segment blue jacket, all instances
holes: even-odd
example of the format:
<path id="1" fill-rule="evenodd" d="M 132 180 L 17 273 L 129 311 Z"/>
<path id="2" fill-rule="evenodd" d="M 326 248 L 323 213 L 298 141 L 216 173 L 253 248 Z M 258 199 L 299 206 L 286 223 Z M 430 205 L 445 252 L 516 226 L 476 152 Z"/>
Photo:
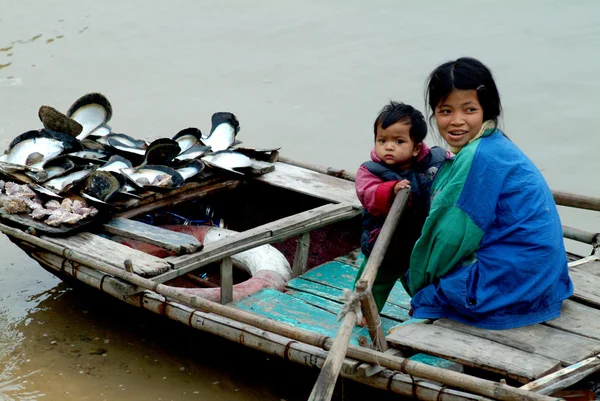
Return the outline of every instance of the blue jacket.
<path id="1" fill-rule="evenodd" d="M 407 276 L 409 290 L 413 296 L 411 303 L 414 318 L 446 318 L 487 329 L 507 329 L 542 322 L 559 316 L 562 301 L 572 295 L 573 287 L 569 275 L 560 219 L 550 189 L 538 169 L 515 145 L 498 130 L 488 130 L 478 139 L 464 147 L 454 159 L 446 160 L 438 172 L 431 189 L 431 208 L 421 236 L 414 247 Z"/>

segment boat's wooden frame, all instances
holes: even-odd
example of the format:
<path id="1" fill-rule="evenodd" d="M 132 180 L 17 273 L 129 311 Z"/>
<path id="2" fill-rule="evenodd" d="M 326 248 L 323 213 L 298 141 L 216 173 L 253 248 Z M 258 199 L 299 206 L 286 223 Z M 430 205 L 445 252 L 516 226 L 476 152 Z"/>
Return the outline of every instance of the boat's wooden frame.
<path id="1" fill-rule="evenodd" d="M 129 304 L 161 314 L 197 329 L 209 332 L 301 364 L 322 368 L 327 358 L 336 358 L 335 368 L 327 381 L 334 382 L 338 370 L 342 376 L 375 387 L 422 400 L 551 400 L 548 395 L 600 369 L 599 357 L 595 356 L 533 381 L 520 388 L 506 384 L 406 359 L 390 346 L 377 324 L 378 315 L 365 300 L 362 307 L 372 312 L 367 314 L 371 334 L 376 346 L 362 347 L 353 345 L 335 346 L 335 338 L 305 330 L 230 306 L 233 286 L 231 256 L 246 250 L 291 238 L 298 238 L 293 264 L 294 277 L 304 273 L 307 265 L 309 233 L 314 230 L 357 217 L 361 212 L 361 206 L 354 194 L 353 175 L 343 171 L 280 158 L 273 172 L 250 179 L 265 184 L 280 187 L 324 200 L 326 204 L 282 219 L 261 225 L 204 247 L 183 234 L 179 236 L 161 229 L 141 226 L 129 218 L 167 206 L 210 195 L 216 192 L 233 190 L 241 184 L 241 179 L 212 179 L 179 188 L 176 192 L 153 195 L 152 199 L 131 200 L 113 220 L 104 225 L 105 231 L 130 238 L 140 239 L 180 254 L 161 259 L 130 249 L 122 249 L 115 242 L 110 257 L 101 255 L 109 240 L 91 233 L 83 233 L 67 238 L 39 237 L 22 229 L 0 224 L 0 230 L 45 268 L 60 277 L 70 277 L 115 297 Z M 221 262 L 221 304 L 193 296 L 165 283 L 214 262 Z M 554 191 L 555 202 L 559 205 L 600 211 L 600 199 Z M 597 260 L 593 253 L 598 245 L 598 234 L 565 226 L 564 236 L 593 246 L 592 256 L 582 262 Z M 360 291 L 370 293 L 369 285 L 377 270 L 369 269 L 365 284 L 358 287 Z M 594 295 L 584 288 L 578 295 L 587 301 Z M 342 325 L 342 329 L 354 326 L 355 316 Z M 326 391 L 327 395 L 313 396 L 314 400 L 329 399 Z M 263 164 L 264 171 L 273 170 Z M 341 350 L 334 353 L 332 347 Z"/>

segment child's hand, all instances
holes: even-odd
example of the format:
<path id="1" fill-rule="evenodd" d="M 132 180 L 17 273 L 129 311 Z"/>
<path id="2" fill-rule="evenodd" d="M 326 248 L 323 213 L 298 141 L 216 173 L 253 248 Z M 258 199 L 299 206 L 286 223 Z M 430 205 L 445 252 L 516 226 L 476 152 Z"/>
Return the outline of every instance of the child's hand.
<path id="1" fill-rule="evenodd" d="M 402 189 L 406 188 L 410 188 L 410 182 L 407 180 L 404 180 L 400 181 L 396 184 L 395 185 L 393 189 L 394 193 L 394 195 L 398 195 L 396 194 Z"/>

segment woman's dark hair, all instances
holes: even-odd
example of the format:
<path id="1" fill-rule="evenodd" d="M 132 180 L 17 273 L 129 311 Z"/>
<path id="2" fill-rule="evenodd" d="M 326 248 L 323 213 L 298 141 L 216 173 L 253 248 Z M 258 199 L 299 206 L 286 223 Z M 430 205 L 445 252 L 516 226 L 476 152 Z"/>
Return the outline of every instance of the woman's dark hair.
<path id="1" fill-rule="evenodd" d="M 435 69 L 430 75 L 427 82 L 426 96 L 425 96 L 431 112 L 430 122 L 434 115 L 435 109 L 439 103 L 445 101 L 450 94 L 454 89 L 465 90 L 476 90 L 479 102 L 483 110 L 483 121 L 492 120 L 498 127 L 498 121 L 502 110 L 500 98 L 492 73 L 485 65 L 478 60 L 473 58 L 464 57 L 456 60 L 444 63 Z"/>
<path id="2" fill-rule="evenodd" d="M 421 143 L 425 139 L 427 132 L 427 126 L 423 114 L 412 106 L 402 103 L 394 101 L 390 101 L 390 103 L 383 107 L 376 119 L 374 123 L 374 133 L 377 137 L 377 129 L 380 124 L 382 129 L 386 129 L 390 126 L 398 122 L 406 122 L 411 124 L 409 135 L 414 145 Z"/>

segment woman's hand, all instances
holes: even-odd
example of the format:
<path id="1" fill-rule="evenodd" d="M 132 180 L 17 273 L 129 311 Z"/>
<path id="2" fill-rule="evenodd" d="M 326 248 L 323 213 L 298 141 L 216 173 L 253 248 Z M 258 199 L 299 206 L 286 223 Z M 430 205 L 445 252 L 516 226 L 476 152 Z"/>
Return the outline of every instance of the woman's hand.
<path id="1" fill-rule="evenodd" d="M 393 187 L 394 195 L 396 195 L 402 189 L 406 188 L 410 188 L 410 182 L 407 180 L 402 180 L 395 184 L 394 189 Z"/>

